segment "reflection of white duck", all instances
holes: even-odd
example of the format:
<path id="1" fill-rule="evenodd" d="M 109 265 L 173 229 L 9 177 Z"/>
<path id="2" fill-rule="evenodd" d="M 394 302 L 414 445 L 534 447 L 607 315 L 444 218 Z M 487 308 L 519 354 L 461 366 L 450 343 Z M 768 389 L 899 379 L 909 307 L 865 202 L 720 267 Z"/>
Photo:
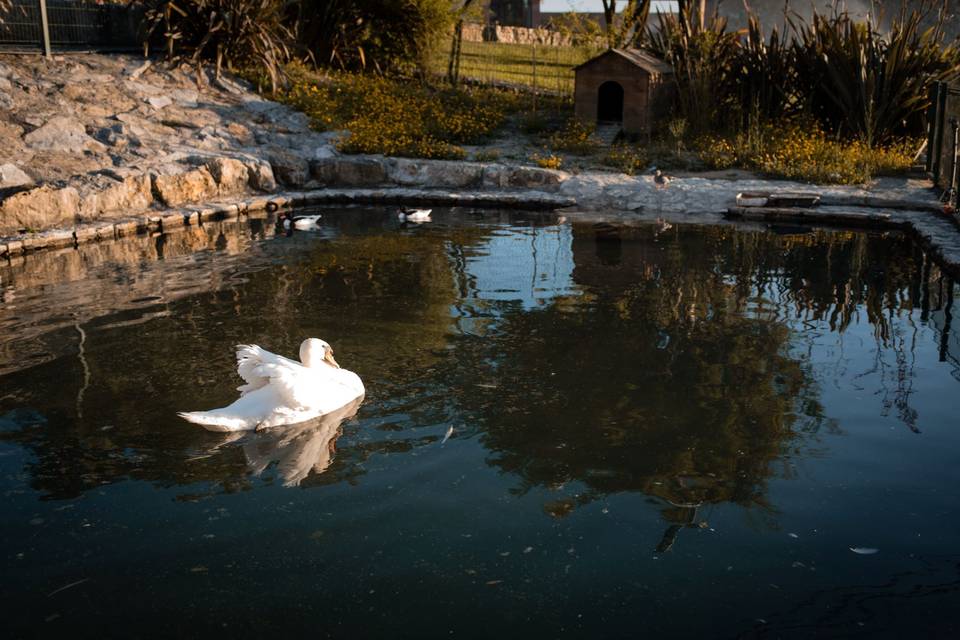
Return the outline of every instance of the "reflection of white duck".
<path id="1" fill-rule="evenodd" d="M 315 230 L 319 228 L 319 221 L 322 215 L 299 215 L 281 214 L 284 229 L 288 230 L 292 227 L 301 230 Z"/>
<path id="2" fill-rule="evenodd" d="M 285 487 L 297 486 L 313 472 L 319 474 L 327 470 L 334 458 L 336 439 L 341 435 L 341 424 L 355 414 L 363 399 L 362 395 L 344 406 L 319 418 L 282 428 L 263 430 L 242 446 L 250 468 L 254 475 L 260 475 L 273 461 L 278 463 L 277 469 Z"/>
<path id="3" fill-rule="evenodd" d="M 430 221 L 430 215 L 433 209 L 417 209 L 404 207 L 399 210 L 398 216 L 401 221 L 421 222 Z"/>
<path id="4" fill-rule="evenodd" d="M 199 424 L 212 431 L 240 431 L 299 423 L 335 411 L 364 394 L 364 387 L 359 377 L 354 373 L 340 368 L 334 359 L 331 346 L 322 340 L 310 338 L 303 341 L 299 352 L 301 363 L 268 352 L 255 345 L 237 345 L 238 372 L 247 384 L 238 387 L 241 397 L 227 407 L 206 411 L 184 412 L 177 414 L 187 420 Z"/>

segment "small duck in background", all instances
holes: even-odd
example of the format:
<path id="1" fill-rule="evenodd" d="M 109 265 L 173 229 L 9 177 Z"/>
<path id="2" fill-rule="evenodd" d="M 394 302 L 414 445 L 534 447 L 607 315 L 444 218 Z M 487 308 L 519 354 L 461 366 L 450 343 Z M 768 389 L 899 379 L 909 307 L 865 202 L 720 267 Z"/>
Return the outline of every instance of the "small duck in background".
<path id="1" fill-rule="evenodd" d="M 322 216 L 318 214 L 314 215 L 297 215 L 282 213 L 280 219 L 285 230 L 289 230 L 293 228 L 300 230 L 315 230 L 319 228 L 319 221 Z"/>
<path id="2" fill-rule="evenodd" d="M 669 185 L 670 181 L 670 177 L 665 174 L 659 169 L 655 169 L 654 174 L 654 178 L 655 188 L 660 189 L 666 189 Z"/>
<path id="3" fill-rule="evenodd" d="M 430 215 L 433 209 L 420 209 L 405 207 L 401 207 L 398 213 L 398 217 L 401 221 L 420 222 L 431 221 Z"/>

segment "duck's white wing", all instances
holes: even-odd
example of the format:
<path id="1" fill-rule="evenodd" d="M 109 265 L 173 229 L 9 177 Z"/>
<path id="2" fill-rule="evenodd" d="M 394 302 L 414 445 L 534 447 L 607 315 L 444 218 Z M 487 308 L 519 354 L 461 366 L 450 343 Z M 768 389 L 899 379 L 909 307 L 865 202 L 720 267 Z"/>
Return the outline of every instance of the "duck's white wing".
<path id="1" fill-rule="evenodd" d="M 246 384 L 237 387 L 242 396 L 264 386 L 269 383 L 270 378 L 257 372 L 257 368 L 264 364 L 271 364 L 283 366 L 295 365 L 302 367 L 299 363 L 272 353 L 255 345 L 248 345 L 242 344 L 237 346 L 236 354 L 238 366 L 237 371 Z"/>
<path id="2" fill-rule="evenodd" d="M 277 395 L 282 406 L 296 410 L 309 408 L 314 404 L 318 382 L 318 378 L 312 370 L 297 363 L 284 358 L 275 362 L 261 362 L 250 369 L 252 377 L 256 380 L 260 387 L 268 385 Z M 266 379 L 266 383 L 260 382 Z"/>

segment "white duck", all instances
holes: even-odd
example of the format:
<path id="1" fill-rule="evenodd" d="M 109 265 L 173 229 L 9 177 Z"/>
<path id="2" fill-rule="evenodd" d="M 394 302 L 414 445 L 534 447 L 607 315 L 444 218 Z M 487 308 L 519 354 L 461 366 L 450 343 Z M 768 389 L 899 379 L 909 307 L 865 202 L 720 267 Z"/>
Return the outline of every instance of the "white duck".
<path id="1" fill-rule="evenodd" d="M 422 209 L 406 208 L 406 207 L 400 209 L 398 216 L 401 221 L 422 222 L 431 220 L 430 215 L 433 209 Z"/>
<path id="2" fill-rule="evenodd" d="M 288 230 L 292 227 L 301 230 L 315 230 L 319 228 L 319 221 L 322 215 L 292 215 L 282 214 L 283 227 Z"/>
<path id="3" fill-rule="evenodd" d="M 209 430 L 225 432 L 252 430 L 299 423 L 337 410 L 365 393 L 362 382 L 357 374 L 340 368 L 333 356 L 332 347 L 322 339 L 310 338 L 302 342 L 299 352 L 301 362 L 297 362 L 269 352 L 255 345 L 237 345 L 238 373 L 246 383 L 238 388 L 241 397 L 227 407 L 208 411 L 182 412 L 178 415 Z"/>

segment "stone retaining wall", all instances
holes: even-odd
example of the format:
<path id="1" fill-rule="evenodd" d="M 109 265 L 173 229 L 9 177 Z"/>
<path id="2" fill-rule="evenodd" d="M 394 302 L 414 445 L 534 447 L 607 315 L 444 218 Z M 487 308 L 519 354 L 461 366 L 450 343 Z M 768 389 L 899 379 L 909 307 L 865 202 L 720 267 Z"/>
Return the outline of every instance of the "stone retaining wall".
<path id="1" fill-rule="evenodd" d="M 465 162 L 323 154 L 312 162 L 293 154 L 271 157 L 269 162 L 258 158 L 206 157 L 188 157 L 183 165 L 179 164 L 142 174 L 105 170 L 98 180 L 78 186 L 55 187 L 47 185 L 20 192 L 0 201 L 0 237 L 73 226 L 102 218 L 139 212 L 154 207 L 177 207 L 259 192 L 270 193 L 278 191 L 278 180 L 287 187 L 414 187 L 448 189 L 536 189 L 548 193 L 557 191 L 569 173 L 531 167 Z"/>

